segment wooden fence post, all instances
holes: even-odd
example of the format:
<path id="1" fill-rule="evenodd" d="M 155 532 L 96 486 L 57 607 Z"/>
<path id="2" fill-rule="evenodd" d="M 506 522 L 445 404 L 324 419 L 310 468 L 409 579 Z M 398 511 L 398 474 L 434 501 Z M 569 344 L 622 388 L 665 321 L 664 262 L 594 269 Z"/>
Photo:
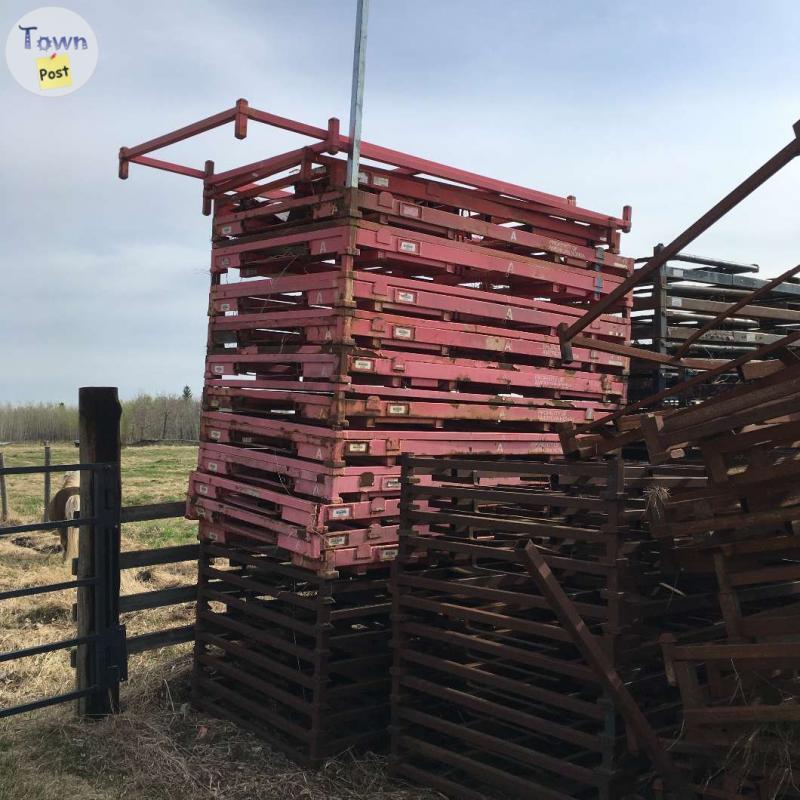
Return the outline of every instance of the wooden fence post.
<path id="1" fill-rule="evenodd" d="M 6 481 L 4 474 L 0 474 L 0 521 L 7 521 L 8 517 L 8 501 Z M 4 454 L 0 451 L 0 470 L 4 468 Z"/>
<path id="2" fill-rule="evenodd" d="M 44 474 L 43 518 L 43 522 L 49 522 L 49 507 L 51 496 L 51 473 L 47 470 Z M 48 441 L 44 441 L 44 466 L 51 466 L 51 449 Z"/>
<path id="3" fill-rule="evenodd" d="M 108 468 L 81 471 L 81 517 L 95 519 L 94 524 L 81 526 L 76 574 L 79 579 L 94 579 L 94 584 L 77 589 L 77 637 L 97 637 L 94 641 L 79 646 L 76 653 L 77 689 L 83 689 L 95 686 L 98 690 L 78 700 L 78 712 L 80 716 L 97 717 L 119 710 L 119 681 L 125 679 L 124 630 L 119 627 L 119 571 L 121 487 L 120 476 L 120 426 L 121 408 L 116 387 L 84 387 L 79 390 L 80 463 L 110 464 Z"/>

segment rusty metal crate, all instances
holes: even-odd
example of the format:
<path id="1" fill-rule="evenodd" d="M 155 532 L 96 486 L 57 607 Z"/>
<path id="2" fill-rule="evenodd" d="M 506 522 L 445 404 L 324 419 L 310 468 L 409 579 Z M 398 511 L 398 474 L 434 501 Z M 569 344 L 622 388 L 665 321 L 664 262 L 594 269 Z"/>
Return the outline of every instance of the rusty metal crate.
<path id="1" fill-rule="evenodd" d="M 388 430 L 337 430 L 282 420 L 264 419 L 254 416 L 220 412 L 205 412 L 201 418 L 201 441 L 250 446 L 291 458 L 303 459 L 333 466 L 387 466 L 395 464 L 403 453 L 426 455 L 480 454 L 494 457 L 508 455 L 558 455 L 561 451 L 558 434 L 534 432 L 508 432 L 502 438 L 489 431 L 449 431 L 404 429 Z"/>
<path id="2" fill-rule="evenodd" d="M 572 304 L 584 304 L 609 293 L 622 283 L 623 275 L 603 273 L 601 265 L 596 269 L 587 269 L 536 257 L 518 255 L 485 248 L 475 244 L 416 233 L 412 235 L 402 229 L 360 221 L 350 221 L 344 224 L 301 226 L 272 237 L 254 236 L 244 240 L 214 242 L 210 269 L 215 276 L 236 270 L 241 278 L 267 277 L 328 271 L 337 262 L 341 269 L 364 269 L 442 284 L 504 285 L 512 295 L 526 297 L 553 297 Z M 630 300 L 627 296 L 614 309 L 619 312 L 628 311 Z"/>
<path id="3" fill-rule="evenodd" d="M 200 446 L 198 461 L 198 470 L 213 475 L 220 475 L 289 492 L 293 495 L 330 503 L 341 503 L 366 500 L 377 495 L 386 496 L 400 496 L 400 466 L 371 466 L 367 471 L 361 467 L 334 467 L 311 461 L 283 456 L 261 449 L 203 442 Z"/>
<path id="4" fill-rule="evenodd" d="M 223 544 L 267 547 L 282 559 L 313 574 L 329 578 L 384 569 L 397 555 L 397 524 L 373 524 L 359 527 L 354 525 L 333 531 L 316 532 L 304 535 L 302 531 L 282 524 L 259 510 L 254 511 L 238 505 L 215 503 L 199 499 L 193 502 L 190 513 L 200 519 L 199 536 L 202 540 Z"/>
<path id="5" fill-rule="evenodd" d="M 382 387 L 407 389 L 411 398 L 417 390 L 435 390 L 457 398 L 458 392 L 508 394 L 529 398 L 596 400 L 599 406 L 618 402 L 625 394 L 623 377 L 588 371 L 569 372 L 559 368 L 515 363 L 498 358 L 484 360 L 434 355 L 406 351 L 355 349 L 308 346 L 282 352 L 237 352 L 226 349 L 219 353 L 209 353 L 206 360 L 206 377 L 210 379 L 245 375 L 263 382 L 274 389 L 301 391 L 307 386 L 319 389 L 343 388 L 353 384 L 372 387 L 372 392 L 379 394 Z"/>
<path id="6" fill-rule="evenodd" d="M 315 392 L 274 388 L 278 383 L 270 381 L 222 378 L 206 380 L 203 395 L 203 408 L 207 411 L 222 411 L 274 419 L 291 419 L 303 424 L 313 424 L 336 428 L 368 429 L 378 427 L 452 428 L 469 426 L 473 430 L 514 430 L 514 426 L 524 425 L 529 431 L 555 432 L 558 424 L 569 421 L 586 421 L 614 409 L 616 404 L 592 400 L 518 396 L 510 394 L 484 394 L 443 391 L 353 384 L 339 389 Z"/>
<path id="7" fill-rule="evenodd" d="M 343 270 L 329 263 L 324 270 L 309 274 L 281 274 L 267 280 L 253 279 L 224 283 L 213 281 L 210 292 L 210 315 L 215 316 L 233 313 L 246 317 L 285 312 L 304 311 L 309 319 L 326 315 L 326 309 L 334 309 L 343 314 L 359 311 L 397 315 L 419 320 L 444 321 L 499 327 L 511 331 L 526 331 L 555 337 L 560 322 L 573 322 L 582 316 L 584 308 L 563 302 L 558 294 L 538 293 L 532 297 L 514 293 L 506 283 L 485 285 L 457 278 L 445 283 L 380 273 L 373 270 Z M 629 335 L 630 321 L 618 314 L 606 313 L 591 323 L 587 329 L 590 335 L 623 343 Z"/>
<path id="8" fill-rule="evenodd" d="M 326 579 L 292 566 L 264 548 L 201 543 L 192 700 L 197 707 L 246 727 L 300 763 L 316 767 L 325 759 L 351 748 L 379 748 L 385 739 L 389 710 L 389 601 L 385 576 Z"/>
<path id="9" fill-rule="evenodd" d="M 679 577 L 672 569 L 667 548 L 649 539 L 644 529 L 648 492 L 658 487 L 702 484 L 706 479 L 696 470 L 674 470 L 616 462 L 570 463 L 408 458 L 405 464 L 399 555 L 393 571 L 393 768 L 398 774 L 457 797 L 617 798 L 633 788 L 646 768 L 592 669 L 585 663 L 526 570 L 521 545 L 534 540 L 590 630 L 601 638 L 633 693 L 656 724 L 666 725 L 678 715 L 678 696 L 669 689 L 659 656 L 658 634 L 667 629 L 684 638 L 711 624 L 716 599 L 709 578 Z M 479 487 L 474 476 L 499 476 L 495 485 Z M 417 480 L 432 474 L 433 483 Z"/>
<path id="10" fill-rule="evenodd" d="M 619 228 L 627 226 L 628 221 L 592 218 L 568 219 L 569 215 L 549 213 L 541 204 L 526 203 L 498 192 L 477 192 L 471 188 L 449 184 L 421 175 L 403 174 L 374 165 L 362 165 L 360 187 L 353 192 L 346 189 L 342 161 L 310 155 L 317 167 L 306 161 L 306 174 L 291 177 L 282 184 L 291 191 L 272 197 L 263 195 L 256 201 L 241 196 L 219 199 L 215 209 L 213 229 L 217 237 L 235 240 L 246 236 L 274 234 L 303 222 L 309 224 L 356 217 L 367 221 L 454 240 L 469 241 L 484 247 L 520 254 L 546 253 L 549 258 L 560 258 L 589 269 L 601 268 L 610 272 L 630 272 L 633 262 L 618 255 Z"/>

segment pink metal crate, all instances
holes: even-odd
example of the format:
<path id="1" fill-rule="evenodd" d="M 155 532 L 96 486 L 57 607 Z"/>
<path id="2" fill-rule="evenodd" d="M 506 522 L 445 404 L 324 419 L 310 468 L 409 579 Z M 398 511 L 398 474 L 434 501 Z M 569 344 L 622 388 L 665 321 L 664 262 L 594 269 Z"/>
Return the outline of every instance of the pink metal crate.
<path id="1" fill-rule="evenodd" d="M 339 503 L 354 499 L 364 499 L 378 494 L 400 496 L 400 469 L 396 466 L 344 467 L 332 467 L 309 461 L 286 457 L 262 450 L 206 442 L 201 444 L 198 460 L 198 471 L 236 478 L 242 481 L 254 481 L 258 483 L 282 487 L 284 491 L 331 503 Z"/>
<path id="2" fill-rule="evenodd" d="M 473 192 L 419 178 L 373 169 L 363 174 L 369 177 L 357 191 L 348 193 L 339 189 L 304 196 L 292 195 L 267 200 L 256 207 L 240 210 L 218 207 L 213 226 L 214 233 L 221 238 L 235 238 L 255 234 L 267 236 L 285 227 L 281 214 L 298 216 L 301 208 L 304 219 L 316 222 L 333 219 L 341 214 L 344 206 L 356 207 L 365 219 L 414 231 L 420 231 L 481 246 L 527 254 L 546 252 L 553 260 L 560 258 L 573 265 L 624 274 L 632 271 L 632 260 L 593 245 L 594 237 L 605 238 L 606 232 L 595 226 L 580 226 L 576 223 L 490 200 Z M 513 226 L 499 224 L 492 219 L 515 217 L 520 216 L 525 220 Z M 480 207 L 481 217 L 455 212 L 471 206 Z M 314 180 L 320 184 L 326 179 L 322 170 L 317 170 Z M 432 192 L 439 195 L 435 206 L 430 205 Z M 385 185 L 378 189 L 373 183 L 380 180 Z"/>
<path id="3" fill-rule="evenodd" d="M 396 498 L 400 495 L 400 466 L 333 467 L 318 463 L 280 456 L 263 450 L 237 446 L 201 443 L 198 461 L 198 471 L 209 475 L 226 477 L 247 484 L 251 483 L 295 495 L 305 496 L 314 501 L 336 505 L 371 499 L 377 495 Z M 498 480 L 508 483 L 510 479 L 505 471 L 493 476 L 487 472 L 475 477 L 476 485 L 494 485 Z M 422 482 L 430 481 L 430 476 L 422 476 Z"/>
<path id="4" fill-rule="evenodd" d="M 365 431 L 331 430 L 312 426 L 218 412 L 205 412 L 201 419 L 201 441 L 241 444 L 268 447 L 280 455 L 326 463 L 334 466 L 347 465 L 391 464 L 404 453 L 433 456 L 469 454 L 489 456 L 562 454 L 558 435 L 547 433 L 505 433 L 501 439 L 494 432 L 377 430 Z"/>
<path id="5" fill-rule="evenodd" d="M 330 384 L 327 388 L 341 388 L 353 383 L 447 390 L 480 391 L 479 387 L 493 387 L 494 391 L 513 392 L 526 396 L 578 398 L 596 398 L 604 402 L 623 396 L 625 386 L 622 378 L 603 374 L 506 363 L 392 351 L 378 351 L 364 350 L 351 353 L 332 354 L 319 347 L 301 347 L 290 353 L 247 353 L 236 355 L 209 354 L 206 361 L 206 378 L 217 378 L 247 374 L 274 382 L 276 388 L 303 390 L 303 381 L 319 384 Z"/>
<path id="6" fill-rule="evenodd" d="M 312 271 L 315 265 L 322 270 L 331 268 L 324 263 L 357 250 L 355 266 L 361 269 L 369 267 L 404 273 L 409 277 L 425 276 L 431 280 L 447 284 L 490 281 L 509 284 L 514 295 L 546 295 L 550 297 L 581 300 L 594 299 L 615 289 L 623 280 L 622 276 L 608 274 L 487 248 L 387 226 L 360 222 L 328 228 L 307 230 L 251 240 L 216 243 L 212 252 L 211 269 L 213 274 L 225 273 L 232 269 L 240 270 L 242 277 Z"/>
<path id="7" fill-rule="evenodd" d="M 399 513 L 399 497 L 387 498 L 380 494 L 367 500 L 333 504 L 307 500 L 287 491 L 278 491 L 260 485 L 254 481 L 244 482 L 219 475 L 194 472 L 190 475 L 188 492 L 191 498 L 200 497 L 250 508 L 294 526 L 306 533 L 326 532 L 344 524 L 348 526 L 358 523 L 366 525 L 374 521 L 394 517 Z"/>
<path id="8" fill-rule="evenodd" d="M 248 280 L 211 286 L 210 313 L 216 315 L 237 312 L 241 314 L 277 313 L 305 308 L 310 322 L 325 316 L 325 308 L 352 308 L 353 304 L 360 309 L 423 318 L 506 327 L 516 331 L 534 331 L 553 336 L 559 324 L 566 321 L 569 325 L 583 315 L 583 309 L 549 299 L 517 297 L 506 292 L 488 291 L 472 287 L 439 284 L 358 270 L 347 276 L 332 270 L 309 275 L 289 275 L 268 279 Z M 629 341 L 630 323 L 625 317 L 604 314 L 587 328 L 587 334 L 621 342 Z"/>
<path id="9" fill-rule="evenodd" d="M 324 424 L 333 427 L 367 428 L 385 425 L 427 427 L 443 427 L 446 423 L 470 421 L 477 431 L 482 426 L 504 424 L 526 424 L 537 430 L 547 430 L 548 426 L 569 421 L 578 423 L 594 419 L 596 411 L 613 410 L 616 406 L 588 401 L 563 401 L 443 392 L 413 392 L 407 389 L 396 389 L 392 391 L 379 387 L 350 387 L 366 391 L 361 397 L 350 397 L 351 392 L 344 390 L 328 394 L 258 388 L 263 381 L 207 381 L 203 396 L 204 408 L 208 410 L 252 414 L 268 418 L 291 419 L 304 423 Z M 434 396 L 425 400 L 416 394 Z"/>
<path id="10" fill-rule="evenodd" d="M 203 539 L 223 544 L 242 539 L 276 546 L 288 554 L 293 562 L 327 574 L 344 567 L 360 566 L 365 568 L 383 566 L 397 555 L 398 526 L 373 524 L 365 527 L 322 533 L 316 532 L 304 537 L 299 531 L 283 530 L 270 518 L 241 507 L 203 498 L 199 498 L 191 503 L 191 513 L 200 519 L 199 535 Z"/>
<path id="11" fill-rule="evenodd" d="M 229 544 L 239 541 L 260 542 L 280 548 L 293 563 L 321 574 L 330 576 L 343 569 L 365 569 L 383 566 L 397 556 L 398 525 L 381 526 L 375 525 L 366 528 L 349 530 L 345 533 L 332 533 L 325 535 L 313 535 L 306 539 L 292 533 L 285 533 L 272 530 L 269 518 L 234 507 L 199 499 L 195 505 L 195 510 L 200 518 L 199 535 L 203 540 Z"/>
<path id="12" fill-rule="evenodd" d="M 209 342 L 211 346 L 234 345 L 237 353 L 248 352 L 247 348 L 272 349 L 288 352 L 303 345 L 331 346 L 337 344 L 352 344 L 357 347 L 420 352 L 451 356 L 459 355 L 493 361 L 500 357 L 510 363 L 529 363 L 553 367 L 561 356 L 557 336 L 499 327 L 449 321 L 433 320 L 374 311 L 330 309 L 326 314 L 324 309 L 307 310 L 302 309 L 295 311 L 271 311 L 259 314 L 242 314 L 210 317 Z M 572 369 L 586 369 L 619 373 L 628 367 L 628 358 L 583 347 L 574 347 Z"/>

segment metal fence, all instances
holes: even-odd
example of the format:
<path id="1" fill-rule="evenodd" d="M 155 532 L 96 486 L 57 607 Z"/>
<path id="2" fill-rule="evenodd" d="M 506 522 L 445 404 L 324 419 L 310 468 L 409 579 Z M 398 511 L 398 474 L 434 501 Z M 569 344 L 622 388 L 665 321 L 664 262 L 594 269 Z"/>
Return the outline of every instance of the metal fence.
<path id="1" fill-rule="evenodd" d="M 119 425 L 120 409 L 116 388 L 85 388 L 80 390 L 80 461 L 74 464 L 9 467 L 0 464 L 0 480 L 10 475 L 80 472 L 81 509 L 79 518 L 0 527 L 0 538 L 31 532 L 55 531 L 72 527 L 80 527 L 79 554 L 72 564 L 73 579 L 56 583 L 0 591 L 0 601 L 74 589 L 78 593 L 75 608 L 75 636 L 57 641 L 0 653 L 0 664 L 60 650 L 71 650 L 76 676 L 75 689 L 0 709 L 0 719 L 75 699 L 80 716 L 100 716 L 119 710 L 119 685 L 128 678 L 128 655 L 194 639 L 192 624 L 129 637 L 120 621 L 120 613 L 158 608 L 196 600 L 196 584 L 120 596 L 122 570 L 198 560 L 198 544 L 191 544 L 125 552 L 120 547 L 120 525 L 125 523 L 183 517 L 184 501 L 125 507 L 121 505 Z"/>

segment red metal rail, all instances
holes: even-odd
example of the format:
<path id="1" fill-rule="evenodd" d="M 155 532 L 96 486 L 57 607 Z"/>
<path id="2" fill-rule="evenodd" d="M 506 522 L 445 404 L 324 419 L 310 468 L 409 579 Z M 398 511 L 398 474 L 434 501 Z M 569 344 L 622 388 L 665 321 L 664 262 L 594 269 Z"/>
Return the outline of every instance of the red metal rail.
<path id="1" fill-rule="evenodd" d="M 562 356 L 565 360 L 570 360 L 569 344 L 588 325 L 668 261 L 677 255 L 715 223 L 800 154 L 800 120 L 794 124 L 795 138 L 674 239 L 671 243 L 662 248 L 640 269 L 607 295 L 600 299 L 590 308 L 584 316 L 569 326 L 564 325 L 561 330 Z"/>
<path id="2" fill-rule="evenodd" d="M 213 174 L 213 162 L 207 162 L 205 170 L 148 158 L 147 154 L 229 123 L 234 122 L 236 138 L 242 139 L 247 136 L 248 119 L 318 140 L 322 143 L 313 147 L 316 152 L 351 152 L 350 138 L 340 133 L 338 118 L 330 118 L 327 129 L 314 126 L 249 107 L 248 100 L 239 99 L 234 107 L 133 147 L 122 147 L 119 152 L 119 178 L 127 179 L 131 162 L 202 179 L 207 192 L 234 185 L 237 179 L 244 178 L 251 182 L 274 172 L 277 165 L 282 169 L 295 166 L 303 159 L 304 148 L 220 173 Z M 537 203 L 562 211 L 566 218 L 629 230 L 631 221 L 630 207 L 626 206 L 620 218 L 605 215 L 576 206 L 571 199 L 531 189 L 452 167 L 361 140 L 361 157 L 393 166 L 406 174 L 423 174 L 477 189 Z M 210 206 L 206 203 L 205 211 L 210 214 Z"/>

